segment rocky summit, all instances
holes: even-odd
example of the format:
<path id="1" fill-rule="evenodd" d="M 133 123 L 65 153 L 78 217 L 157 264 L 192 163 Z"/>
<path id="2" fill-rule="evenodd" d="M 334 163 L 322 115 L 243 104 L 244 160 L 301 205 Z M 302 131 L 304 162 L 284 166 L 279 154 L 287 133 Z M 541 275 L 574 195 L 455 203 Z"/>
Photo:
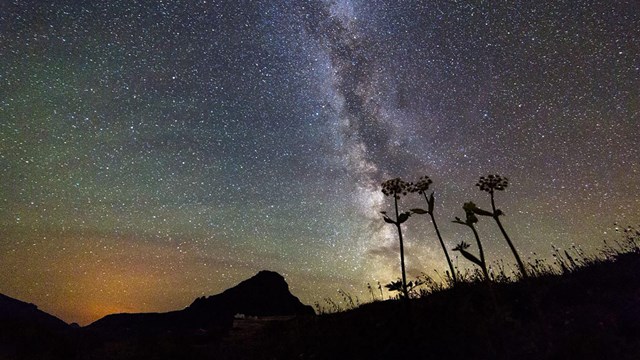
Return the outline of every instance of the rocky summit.
<path id="1" fill-rule="evenodd" d="M 232 315 L 237 314 L 243 314 L 249 316 L 275 316 L 298 315 L 313 315 L 314 311 L 312 307 L 304 304 L 289 291 L 288 285 L 283 277 L 276 272 L 264 270 L 234 287 L 227 290 L 220 294 L 196 299 L 187 309 L 188 311 L 203 312 L 210 310 L 221 311 Z"/>
<path id="2" fill-rule="evenodd" d="M 288 286 L 284 278 L 280 274 L 270 271 L 260 271 L 258 274 L 219 294 L 196 299 L 192 304 L 185 309 L 162 313 L 116 314 L 109 315 L 91 324 L 87 328 L 114 334 L 156 334 L 168 331 L 198 331 L 205 330 L 218 333 L 224 332 L 232 326 L 234 315 L 239 314 L 250 316 L 266 316 L 309 315 L 315 314 L 312 307 L 301 303 L 299 299 L 290 293 Z"/>

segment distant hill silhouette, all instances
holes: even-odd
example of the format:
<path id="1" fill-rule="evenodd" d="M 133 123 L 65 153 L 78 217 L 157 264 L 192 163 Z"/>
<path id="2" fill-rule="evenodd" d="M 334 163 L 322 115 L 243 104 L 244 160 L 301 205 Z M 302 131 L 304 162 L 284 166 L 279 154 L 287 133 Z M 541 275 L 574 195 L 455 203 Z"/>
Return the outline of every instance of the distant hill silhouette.
<path id="1" fill-rule="evenodd" d="M 27 324 L 44 328 L 51 329 L 55 331 L 63 331 L 68 330 L 71 328 L 68 324 L 54 316 L 42 311 L 38 309 L 36 305 L 18 300 L 2 294 L 0 294 L 0 324 L 4 325 L 8 323 L 18 323 Z"/>
<path id="2" fill-rule="evenodd" d="M 44 352 L 54 357 L 64 357 L 68 355 L 71 342 L 71 336 L 74 330 L 71 326 L 59 319 L 38 309 L 36 305 L 28 303 L 0 294 L 0 359 L 25 358 L 40 358 Z"/>
<path id="3" fill-rule="evenodd" d="M 265 270 L 229 289 L 220 294 L 196 299 L 192 304 L 185 309 L 164 313 L 111 314 L 89 325 L 86 329 L 114 334 L 131 335 L 131 333 L 148 335 L 162 333 L 169 331 L 190 332 L 199 332 L 206 331 L 214 333 L 223 333 L 232 327 L 234 314 L 241 314 L 255 316 L 315 315 L 312 307 L 302 304 L 297 297 L 291 294 L 284 278 L 278 273 Z"/>
<path id="4" fill-rule="evenodd" d="M 284 278 L 279 273 L 263 270 L 253 277 L 240 283 L 236 286 L 227 290 L 220 294 L 208 297 L 202 297 L 195 300 L 187 309 L 194 312 L 222 311 L 233 314 L 242 314 L 252 316 L 274 316 L 297 315 L 315 315 L 313 308 L 300 302 L 298 298 L 291 294 Z"/>

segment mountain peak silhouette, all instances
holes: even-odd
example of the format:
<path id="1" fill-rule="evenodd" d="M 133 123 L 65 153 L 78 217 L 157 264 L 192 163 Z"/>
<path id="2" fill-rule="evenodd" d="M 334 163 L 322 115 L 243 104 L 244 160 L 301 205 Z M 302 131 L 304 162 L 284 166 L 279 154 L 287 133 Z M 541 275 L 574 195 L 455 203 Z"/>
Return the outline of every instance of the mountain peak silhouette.
<path id="1" fill-rule="evenodd" d="M 232 326 L 234 315 L 238 313 L 251 316 L 277 316 L 300 315 L 315 315 L 312 307 L 301 303 L 299 299 L 290 293 L 288 285 L 282 275 L 272 271 L 262 270 L 254 276 L 219 294 L 206 297 L 197 298 L 192 304 L 184 309 L 165 313 L 114 314 L 105 317 L 89 325 L 90 329 L 113 332 L 115 330 L 131 331 L 137 333 L 162 332 L 168 330 L 206 329 L 224 332 Z"/>
<path id="2" fill-rule="evenodd" d="M 289 287 L 283 276 L 274 271 L 262 270 L 252 277 L 227 290 L 220 294 L 196 299 L 187 309 L 193 311 L 206 311 L 206 309 L 223 309 L 234 314 L 239 313 L 254 316 L 312 315 L 314 312 L 312 307 L 304 304 L 289 291 Z"/>

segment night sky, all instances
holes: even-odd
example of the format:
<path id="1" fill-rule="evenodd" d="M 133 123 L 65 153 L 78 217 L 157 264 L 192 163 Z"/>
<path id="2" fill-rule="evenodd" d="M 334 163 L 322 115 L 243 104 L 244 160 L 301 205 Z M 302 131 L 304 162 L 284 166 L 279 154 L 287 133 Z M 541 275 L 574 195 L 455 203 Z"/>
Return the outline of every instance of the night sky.
<path id="1" fill-rule="evenodd" d="M 467 200 L 489 209 L 489 196 L 474 186 L 479 176 L 494 173 L 509 177 L 510 187 L 496 194 L 497 205 L 506 213 L 502 221 L 523 258 L 551 258 L 552 245 L 568 250 L 574 244 L 594 254 L 605 239 L 618 239 L 613 222 L 632 226 L 640 222 L 640 7 L 639 1 L 480 1 L 218 0 L 196 1 L 0 1 L 0 292 L 34 304 L 66 321 L 86 324 L 112 312 L 166 311 L 183 308 L 198 296 L 215 294 L 267 268 L 284 274 L 294 294 L 310 305 L 327 297 L 339 300 L 338 288 L 369 302 L 367 282 L 385 284 L 401 276 L 396 229 L 382 221 L 381 210 L 392 210 L 392 199 L 382 195 L 380 183 L 396 176 L 411 181 L 428 174 L 436 194 L 436 217 L 449 249 L 462 240 L 474 244 L 470 230 L 451 222 Z M 438 280 L 448 267 L 427 216 L 412 216 L 404 229 L 409 279 L 424 271 Z M 494 223 L 485 217 L 478 226 L 490 262 L 502 260 L 515 272 L 514 259 Z M 426 204 L 416 195 L 400 199 L 401 210 Z M 460 269 L 472 268 L 464 258 L 456 259 Z"/>

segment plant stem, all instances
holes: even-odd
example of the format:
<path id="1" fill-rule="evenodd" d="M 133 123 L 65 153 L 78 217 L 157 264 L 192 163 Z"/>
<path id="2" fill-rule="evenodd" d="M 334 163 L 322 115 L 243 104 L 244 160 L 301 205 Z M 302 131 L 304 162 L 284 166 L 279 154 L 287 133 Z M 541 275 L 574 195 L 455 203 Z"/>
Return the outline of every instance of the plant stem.
<path id="1" fill-rule="evenodd" d="M 491 202 L 493 214 L 493 217 L 497 224 L 500 230 L 508 244 L 516 260 L 518 266 L 523 277 L 524 278 L 529 278 L 525 267 L 516 249 L 511 240 L 507 234 L 499 218 L 499 216 L 496 212 L 496 210 L 493 191 L 490 192 L 491 198 Z"/>
<path id="2" fill-rule="evenodd" d="M 484 253 L 479 237 L 478 233 L 474 225 L 470 224 L 469 226 L 472 230 L 476 239 L 479 251 L 481 266 L 485 279 L 485 281 L 488 286 L 488 288 L 496 313 L 500 313 L 498 303 L 493 289 L 492 282 L 489 276 L 484 255 Z"/>
<path id="3" fill-rule="evenodd" d="M 481 265 L 481 268 L 483 272 L 486 281 L 490 283 L 490 280 L 488 272 L 486 265 L 483 248 L 479 238 L 478 232 L 473 224 L 468 225 L 472 230 L 473 232 L 478 246 Z"/>
<path id="4" fill-rule="evenodd" d="M 401 267 L 402 275 L 402 284 L 405 300 L 408 300 L 408 294 L 406 278 L 405 266 L 404 257 L 403 238 L 402 234 L 401 225 L 398 220 L 399 216 L 398 206 L 396 194 L 394 194 L 394 199 L 396 219 L 396 224 L 399 236 L 400 248 Z"/>
<path id="5" fill-rule="evenodd" d="M 449 255 L 438 228 L 434 215 L 432 211 L 429 212 L 429 213 L 437 235 L 442 248 L 449 266 L 452 276 L 454 284 L 454 285 L 457 284 L 457 277 Z M 423 194 L 428 205 L 429 205 L 429 201 L 427 197 L 426 192 L 423 192 Z"/>

